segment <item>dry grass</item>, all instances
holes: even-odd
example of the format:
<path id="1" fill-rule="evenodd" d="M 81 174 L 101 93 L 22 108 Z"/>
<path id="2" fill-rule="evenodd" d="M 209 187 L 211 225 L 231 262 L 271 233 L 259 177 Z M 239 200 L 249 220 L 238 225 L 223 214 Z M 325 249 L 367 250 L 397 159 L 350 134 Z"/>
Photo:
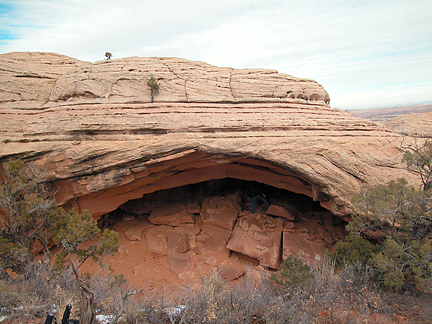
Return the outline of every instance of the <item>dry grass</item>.
<path id="1" fill-rule="evenodd" d="M 333 260 L 325 258 L 319 265 L 310 265 L 314 276 L 304 285 L 291 291 L 289 295 L 276 289 L 266 273 L 250 270 L 240 282 L 235 285 L 225 282 L 217 271 L 204 277 L 200 286 L 172 295 L 161 294 L 154 296 L 146 293 L 131 297 L 126 303 L 125 313 L 120 322 L 131 324 L 142 323 L 252 323 L 257 324 L 276 323 L 392 323 L 395 318 L 402 318 L 408 309 L 403 306 L 405 301 L 414 307 L 417 301 L 416 297 L 390 295 L 379 290 L 368 283 L 368 269 L 357 266 L 349 266 L 336 272 Z M 54 304 L 61 314 L 66 305 L 70 303 L 74 306 L 71 318 L 78 318 L 79 290 L 75 283 L 67 273 L 60 276 L 53 276 L 45 264 L 35 264 L 30 266 L 26 274 L 14 280 L 0 281 L 0 304 L 2 315 L 8 314 L 8 320 L 23 323 L 31 319 L 42 322 L 48 312 L 54 311 Z M 122 278 L 113 276 L 108 270 L 88 277 L 87 281 L 95 295 L 96 308 L 103 314 L 113 315 L 118 312 L 122 296 L 131 289 Z M 420 312 L 408 316 L 415 316 L 417 323 L 428 322 Z M 400 307 L 391 306 L 396 301 Z M 62 319 L 59 313 L 57 320 Z"/>

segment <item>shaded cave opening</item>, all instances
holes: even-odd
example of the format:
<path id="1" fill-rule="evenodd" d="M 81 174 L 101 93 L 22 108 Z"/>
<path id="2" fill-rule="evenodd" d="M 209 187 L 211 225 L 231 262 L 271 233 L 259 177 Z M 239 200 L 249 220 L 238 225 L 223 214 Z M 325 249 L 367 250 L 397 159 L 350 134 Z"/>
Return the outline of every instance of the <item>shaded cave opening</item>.
<path id="1" fill-rule="evenodd" d="M 258 187 L 270 204 L 281 206 L 294 214 L 310 216 L 314 213 L 330 213 L 328 210 L 321 206 L 319 201 L 315 201 L 310 197 L 262 183 L 233 178 L 223 178 L 210 180 L 157 191 L 148 194 L 144 194 L 141 198 L 129 200 L 121 205 L 115 210 L 102 216 L 99 220 L 100 225 L 103 227 L 127 217 L 147 217 L 155 209 L 177 203 L 190 204 L 197 203 L 200 205 L 206 197 L 219 196 L 224 197 L 228 195 L 237 193 L 240 195 L 242 203 L 242 209 L 251 209 L 251 200 L 248 196 L 248 188 L 252 186 Z M 347 223 L 333 213 L 335 226 L 345 226 Z M 257 202 L 257 208 L 262 212 L 262 202 Z"/>

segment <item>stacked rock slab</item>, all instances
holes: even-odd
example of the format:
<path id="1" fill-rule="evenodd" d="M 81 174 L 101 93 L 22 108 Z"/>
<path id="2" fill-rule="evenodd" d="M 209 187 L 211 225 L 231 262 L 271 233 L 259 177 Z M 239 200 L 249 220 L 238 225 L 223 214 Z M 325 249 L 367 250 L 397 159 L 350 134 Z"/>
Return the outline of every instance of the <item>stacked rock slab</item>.
<path id="1" fill-rule="evenodd" d="M 225 276 L 234 280 L 245 269 L 230 266 L 216 259 L 217 252 L 222 250 L 227 257 L 233 252 L 252 263 L 259 264 L 265 268 L 278 269 L 281 261 L 289 255 L 301 254 L 304 258 L 312 260 L 319 259 L 326 249 L 332 249 L 335 243 L 343 238 L 346 234 L 343 223 L 340 218 L 323 209 L 320 211 L 300 212 L 293 206 L 284 207 L 276 204 L 271 205 L 266 211 L 264 207 L 257 207 L 254 214 L 250 210 L 250 199 L 242 202 L 239 192 L 222 197 L 218 196 L 205 197 L 202 202 L 169 204 L 165 207 L 155 209 L 148 217 L 138 214 L 130 222 L 129 226 L 123 230 L 126 237 L 129 241 L 138 241 L 145 238 L 149 252 L 167 258 L 169 270 L 177 275 L 197 269 L 199 262 L 222 269 Z M 179 221 L 184 219 L 181 215 L 186 214 L 187 207 L 196 212 L 184 222 Z M 135 207 L 146 204 L 145 198 L 135 202 Z M 204 254 L 205 258 L 200 258 L 200 254 Z M 135 208 L 138 212 L 143 209 Z M 286 208 L 292 209 L 290 213 Z"/>
<path id="2" fill-rule="evenodd" d="M 400 160 L 399 145 L 402 137 L 372 122 L 357 118 L 344 111 L 330 108 L 328 93 L 315 81 L 293 77 L 273 70 L 221 68 L 204 63 L 175 58 L 130 58 L 90 63 L 51 53 L 10 53 L 0 55 L 0 163 L 17 158 L 46 168 L 48 180 L 56 191 L 56 198 L 59 204 L 89 210 L 95 218 L 114 210 L 127 201 L 155 191 L 209 180 L 229 177 L 259 182 L 309 196 L 336 215 L 347 215 L 351 195 L 367 184 L 383 182 L 400 177 L 411 178 Z M 161 85 L 153 104 L 146 82 L 152 75 Z"/>

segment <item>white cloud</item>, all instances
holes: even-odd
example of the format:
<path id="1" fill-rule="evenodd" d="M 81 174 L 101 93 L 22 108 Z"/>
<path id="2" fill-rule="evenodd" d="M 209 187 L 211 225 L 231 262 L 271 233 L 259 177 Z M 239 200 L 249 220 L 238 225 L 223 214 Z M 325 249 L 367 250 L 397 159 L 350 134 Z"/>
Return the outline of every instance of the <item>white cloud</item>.
<path id="1" fill-rule="evenodd" d="M 126 0 L 120 1 L 50 0 L 34 0 L 0 1 L 0 9 L 4 5 L 17 8 L 13 10 L 5 6 L 5 13 L 0 13 L 0 28 L 16 33 L 16 39 L 0 39 L 0 52 L 21 51 L 51 51 L 90 61 L 103 60 L 105 51 L 110 51 L 117 58 L 133 56 L 176 56 L 234 68 L 253 67 L 272 68 L 284 73 L 314 79 L 324 86 L 332 99 L 332 106 L 345 108 L 393 105 L 396 97 L 407 103 L 432 101 L 429 81 L 432 70 L 432 27 L 430 23 L 431 1 L 421 0 L 342 1 L 334 0 L 272 0 L 268 1 L 238 0 L 192 0 L 182 1 L 168 0 L 150 1 Z"/>

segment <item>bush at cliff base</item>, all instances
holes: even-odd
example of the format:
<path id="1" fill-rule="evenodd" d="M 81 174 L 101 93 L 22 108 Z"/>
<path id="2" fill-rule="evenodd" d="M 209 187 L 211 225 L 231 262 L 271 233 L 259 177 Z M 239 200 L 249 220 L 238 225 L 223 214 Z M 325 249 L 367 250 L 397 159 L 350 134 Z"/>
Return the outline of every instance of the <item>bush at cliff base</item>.
<path id="1" fill-rule="evenodd" d="M 407 180 L 399 179 L 384 185 L 377 185 L 366 189 L 354 198 L 355 206 L 360 212 L 353 215 L 353 222 L 346 226 L 350 233 L 346 242 L 339 242 L 334 254 L 339 263 L 354 263 L 359 262 L 371 268 L 371 279 L 377 282 L 387 290 L 397 292 L 408 285 L 413 284 L 419 289 L 425 292 L 432 292 L 432 238 L 431 191 L 417 190 L 407 184 Z M 368 241 L 378 240 L 373 244 Z"/>
<path id="2" fill-rule="evenodd" d="M 99 262 L 103 255 L 112 254 L 118 250 L 118 235 L 115 231 L 105 230 L 102 235 L 97 223 L 87 210 L 80 214 L 72 208 L 67 212 L 62 208 L 56 205 L 53 195 L 44 181 L 44 172 L 34 167 L 27 166 L 20 160 L 15 160 L 4 166 L 5 174 L 3 182 L 0 186 L 0 206 L 2 214 L 0 230 L 0 270 L 4 276 L 8 270 L 18 274 L 23 272 L 27 263 L 34 258 L 36 254 L 44 252 L 46 256 L 50 257 L 50 246 L 54 243 L 63 248 L 54 266 L 59 270 L 69 261 L 69 256 L 76 255 L 78 263 L 82 263 L 89 258 Z M 100 237 L 95 243 L 86 248 L 82 247 L 81 243 Z"/>

